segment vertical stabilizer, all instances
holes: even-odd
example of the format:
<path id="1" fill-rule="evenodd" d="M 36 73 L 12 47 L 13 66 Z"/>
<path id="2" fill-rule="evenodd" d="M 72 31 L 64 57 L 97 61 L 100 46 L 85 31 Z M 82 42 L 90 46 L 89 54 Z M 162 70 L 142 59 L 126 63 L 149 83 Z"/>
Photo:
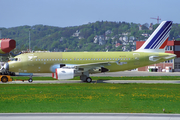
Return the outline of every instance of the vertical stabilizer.
<path id="1" fill-rule="evenodd" d="M 135 51 L 140 52 L 165 52 L 165 50 L 169 36 L 170 31 L 172 26 L 172 21 L 163 21 L 156 29 L 146 41 L 138 50 Z"/>

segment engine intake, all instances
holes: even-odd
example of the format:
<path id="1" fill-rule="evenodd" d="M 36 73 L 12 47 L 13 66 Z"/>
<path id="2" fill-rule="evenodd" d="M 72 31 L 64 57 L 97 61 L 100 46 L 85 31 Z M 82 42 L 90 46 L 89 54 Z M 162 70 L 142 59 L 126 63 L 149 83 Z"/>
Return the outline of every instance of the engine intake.
<path id="1" fill-rule="evenodd" d="M 74 69 L 62 68 L 57 68 L 56 71 L 56 79 L 60 80 L 65 79 L 70 79 L 74 78 Z"/>

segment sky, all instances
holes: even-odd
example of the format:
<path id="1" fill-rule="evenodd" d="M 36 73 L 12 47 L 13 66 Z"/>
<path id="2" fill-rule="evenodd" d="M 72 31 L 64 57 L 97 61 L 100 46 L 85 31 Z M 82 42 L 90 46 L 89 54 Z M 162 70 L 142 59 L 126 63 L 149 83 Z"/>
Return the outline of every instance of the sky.
<path id="1" fill-rule="evenodd" d="M 107 21 L 120 22 L 124 21 L 129 23 L 134 22 L 132 23 L 142 24 L 146 23 L 150 24 L 151 23 L 156 24 L 158 20 L 154 19 L 150 19 L 151 17 L 156 18 L 159 16 L 161 18 L 160 22 L 166 20 L 170 20 L 174 23 L 180 23 L 180 0 L 0 0 L 0 28 L 4 27 L 8 28 L 26 25 L 33 26 L 39 24 L 61 27 L 77 26 L 98 21 Z"/>

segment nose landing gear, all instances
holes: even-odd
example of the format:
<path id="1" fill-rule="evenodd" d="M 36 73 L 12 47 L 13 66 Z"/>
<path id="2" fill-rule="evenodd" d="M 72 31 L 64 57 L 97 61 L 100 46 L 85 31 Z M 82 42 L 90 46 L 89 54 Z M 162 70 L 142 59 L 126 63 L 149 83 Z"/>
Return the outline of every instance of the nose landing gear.
<path id="1" fill-rule="evenodd" d="M 28 82 L 32 83 L 33 81 L 32 76 L 32 74 L 28 80 Z"/>

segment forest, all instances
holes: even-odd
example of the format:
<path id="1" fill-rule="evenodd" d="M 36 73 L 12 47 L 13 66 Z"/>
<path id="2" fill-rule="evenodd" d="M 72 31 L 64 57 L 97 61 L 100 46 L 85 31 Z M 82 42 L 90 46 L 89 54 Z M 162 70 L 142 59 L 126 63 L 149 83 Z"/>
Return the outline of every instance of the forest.
<path id="1" fill-rule="evenodd" d="M 1 30 L 2 38 L 8 38 L 16 40 L 16 48 L 13 52 L 25 51 L 29 49 L 29 32 L 30 34 L 30 42 L 31 50 L 36 51 L 40 50 L 53 51 L 108 51 L 130 51 L 135 49 L 135 41 L 145 41 L 149 36 L 156 28 L 159 24 L 152 25 L 152 30 L 149 30 L 150 24 L 146 23 L 142 25 L 134 23 L 121 22 L 99 21 L 95 22 L 82 25 L 78 26 L 58 27 L 53 26 L 41 25 L 27 26 L 27 25 L 9 28 L 0 28 Z M 180 40 L 180 24 L 173 23 L 172 30 L 171 28 L 170 36 L 169 40 L 175 39 L 176 40 Z M 100 41 L 95 43 L 95 39 Z M 141 30 L 140 28 L 141 25 Z"/>

